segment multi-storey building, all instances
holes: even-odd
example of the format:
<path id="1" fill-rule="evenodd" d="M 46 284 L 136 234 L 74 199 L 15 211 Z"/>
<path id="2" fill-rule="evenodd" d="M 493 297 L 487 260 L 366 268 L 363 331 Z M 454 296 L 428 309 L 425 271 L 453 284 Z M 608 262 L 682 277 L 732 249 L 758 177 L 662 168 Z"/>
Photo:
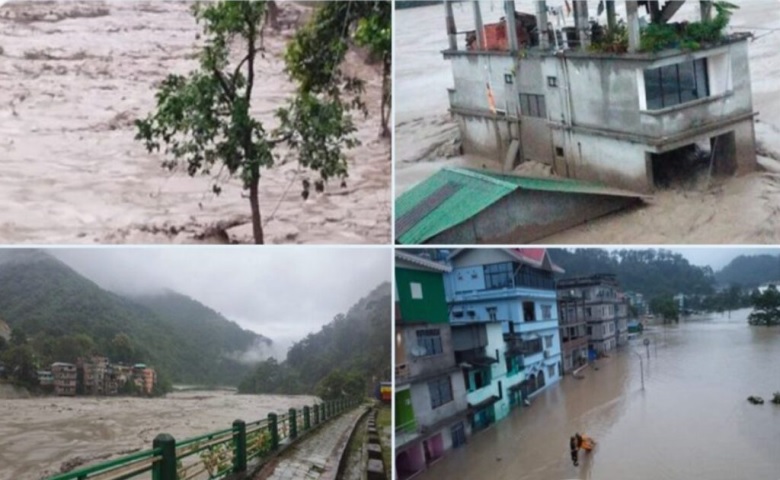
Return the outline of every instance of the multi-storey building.
<path id="1" fill-rule="evenodd" d="M 456 362 L 444 291 L 443 274 L 451 269 L 442 263 L 414 254 L 396 250 L 395 255 L 396 319 L 395 409 L 395 440 L 396 474 L 399 479 L 408 478 L 424 470 L 433 462 L 442 457 L 447 450 L 463 445 L 471 431 L 467 421 L 468 407 L 463 375 Z"/>
<path id="2" fill-rule="evenodd" d="M 78 368 L 81 372 L 82 386 L 85 394 L 97 395 L 101 395 L 105 393 L 105 377 L 109 362 L 108 358 L 96 355 L 88 358 L 80 358 L 77 363 Z"/>
<path id="3" fill-rule="evenodd" d="M 76 395 L 78 373 L 76 365 L 60 362 L 52 363 L 51 369 L 52 377 L 53 375 L 54 390 L 57 395 L 64 396 L 72 396 Z"/>
<path id="4" fill-rule="evenodd" d="M 492 346 L 490 352 L 500 364 L 491 367 L 497 375 L 507 374 L 506 383 L 495 382 L 493 391 L 500 392 L 494 416 L 501 418 L 511 406 L 519 405 L 522 398 L 532 396 L 546 386 L 559 381 L 562 371 L 555 284 L 553 274 L 562 270 L 553 263 L 545 249 L 460 249 L 448 255 L 453 270 L 445 275 L 451 322 L 453 326 L 466 325 L 483 322 L 496 322 L 500 324 L 504 342 L 503 350 Z"/>
<path id="5" fill-rule="evenodd" d="M 578 295 L 572 295 L 570 291 L 558 290 L 558 306 L 561 344 L 563 359 L 563 372 L 568 373 L 587 363 L 588 359 L 588 344 L 587 323 L 584 315 L 585 307 L 585 299 Z"/>
<path id="6" fill-rule="evenodd" d="M 502 1 L 506 16 L 497 24 L 482 24 L 481 2 L 472 2 L 475 29 L 459 41 L 451 1 L 444 1 L 449 45 L 442 55 L 451 62 L 454 82 L 449 92 L 450 110 L 459 125 L 464 151 L 494 158 L 504 171 L 512 171 L 519 163 L 531 160 L 547 164 L 560 176 L 589 180 L 636 191 L 653 191 L 656 180 L 668 174 L 670 162 L 680 165 L 696 147 L 707 149 L 715 172 L 729 175 L 750 171 L 756 168 L 754 121 L 748 53 L 749 33 L 732 33 L 706 45 L 697 43 L 695 48 L 666 48 L 659 51 L 641 51 L 639 3 L 647 4 L 654 24 L 668 23 L 685 1 L 649 2 L 626 1 L 627 51 L 599 51 L 594 47 L 604 35 L 604 26 L 592 23 L 587 0 L 573 1 L 575 26 L 558 28 L 549 21 L 546 1 L 534 2 L 534 15 L 517 14 L 514 0 Z M 606 1 L 608 29 L 616 26 L 615 2 Z M 712 19 L 712 1 L 701 1 L 701 20 Z"/>
<path id="7" fill-rule="evenodd" d="M 580 324 L 584 321 L 586 325 L 589 349 L 596 353 L 606 353 L 627 341 L 627 322 L 628 308 L 627 303 L 620 293 L 616 277 L 612 274 L 598 274 L 591 276 L 559 280 L 557 285 L 559 298 L 564 301 L 567 307 L 567 314 L 571 314 L 568 321 Z"/>

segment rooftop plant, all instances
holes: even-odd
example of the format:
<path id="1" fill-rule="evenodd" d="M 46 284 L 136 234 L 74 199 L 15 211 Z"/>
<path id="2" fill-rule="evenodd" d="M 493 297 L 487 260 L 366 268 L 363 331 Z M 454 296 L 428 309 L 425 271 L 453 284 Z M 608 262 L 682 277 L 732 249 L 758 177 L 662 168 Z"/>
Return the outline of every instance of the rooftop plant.
<path id="1" fill-rule="evenodd" d="M 716 13 L 714 19 L 695 22 L 687 22 L 679 24 L 663 24 L 653 23 L 644 28 L 641 33 L 640 50 L 644 52 L 656 52 L 670 48 L 679 48 L 687 50 L 698 50 L 704 44 L 712 44 L 721 40 L 727 27 L 734 10 L 739 9 L 737 5 L 725 1 L 713 2 Z"/>

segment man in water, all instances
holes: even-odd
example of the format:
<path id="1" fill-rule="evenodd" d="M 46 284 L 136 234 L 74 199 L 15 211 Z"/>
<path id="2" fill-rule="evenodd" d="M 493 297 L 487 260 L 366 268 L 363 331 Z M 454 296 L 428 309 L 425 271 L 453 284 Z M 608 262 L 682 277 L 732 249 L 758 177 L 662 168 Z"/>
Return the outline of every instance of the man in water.
<path id="1" fill-rule="evenodd" d="M 577 443 L 577 439 L 574 435 L 570 439 L 570 448 L 571 456 L 574 466 L 578 466 L 578 450 L 579 448 Z"/>

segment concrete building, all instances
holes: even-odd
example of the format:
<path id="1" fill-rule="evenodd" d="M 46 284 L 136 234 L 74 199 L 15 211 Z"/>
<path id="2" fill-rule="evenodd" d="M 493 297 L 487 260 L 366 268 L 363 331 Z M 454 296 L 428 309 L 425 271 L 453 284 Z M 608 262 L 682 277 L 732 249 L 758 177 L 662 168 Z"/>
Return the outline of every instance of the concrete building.
<path id="1" fill-rule="evenodd" d="M 641 52 L 639 1 L 625 1 L 628 51 L 600 53 L 587 48 L 605 31 L 602 26 L 589 22 L 588 1 L 574 1 L 574 26 L 556 28 L 549 22 L 546 1 L 535 2 L 535 15 L 517 14 L 513 0 L 503 1 L 506 17 L 497 24 L 483 25 L 479 2 L 473 2 L 475 31 L 457 32 L 451 2 L 445 0 L 449 46 L 442 54 L 451 62 L 455 88 L 449 90 L 450 110 L 459 125 L 464 151 L 494 158 L 509 172 L 522 162 L 532 160 L 547 164 L 560 176 L 585 180 L 639 192 L 652 192 L 656 182 L 669 174 L 669 165 L 680 166 L 698 147 L 705 150 L 717 173 L 729 175 L 754 170 L 756 163 L 754 120 L 748 52 L 748 34 L 731 34 L 712 44 L 698 44 L 695 50 L 668 49 L 656 52 Z M 668 23 L 684 1 L 646 2 L 653 22 Z M 608 24 L 616 24 L 615 1 L 606 1 Z M 711 1 L 701 1 L 702 18 L 711 18 Z M 465 42 L 458 42 L 460 33 L 466 33 Z"/>
<path id="2" fill-rule="evenodd" d="M 80 376 L 84 393 L 92 395 L 103 395 L 105 392 L 105 377 L 109 362 L 108 358 L 96 355 L 88 358 L 82 358 L 78 360 L 77 365 L 80 372 Z"/>
<path id="3" fill-rule="evenodd" d="M 140 363 L 133 366 L 133 380 L 138 388 L 144 393 L 148 395 L 152 393 L 153 388 L 156 381 L 156 372 L 154 369 Z"/>
<path id="4" fill-rule="evenodd" d="M 39 370 L 37 373 L 38 382 L 41 387 L 53 387 L 54 383 L 54 377 L 51 371 L 43 370 Z"/>
<path id="5" fill-rule="evenodd" d="M 450 309 L 450 320 L 453 326 L 485 322 L 497 322 L 501 324 L 505 344 L 501 366 L 494 367 L 494 373 L 523 371 L 522 378 L 496 386 L 502 394 L 498 406 L 497 417 L 503 417 L 510 406 L 519 405 L 521 399 L 534 395 L 543 388 L 558 381 L 562 373 L 557 303 L 553 273 L 563 271 L 551 261 L 545 249 L 459 249 L 448 256 L 453 270 L 445 275 L 447 298 Z M 491 347 L 491 353 L 502 356 L 500 348 Z"/>
<path id="6" fill-rule="evenodd" d="M 559 323 L 564 373 L 568 373 L 587 363 L 588 359 L 588 344 L 587 323 L 584 315 L 585 307 L 585 300 L 580 296 L 571 295 L 569 291 L 558 290 L 557 296 L 558 300 Z"/>
<path id="7" fill-rule="evenodd" d="M 586 323 L 589 349 L 595 353 L 606 353 L 627 342 L 628 338 L 627 325 L 627 302 L 621 295 L 616 277 L 612 274 L 599 274 L 591 276 L 559 280 L 557 286 L 559 299 L 565 301 L 567 313 L 575 316 L 575 320 L 566 320 L 580 323 L 583 319 Z"/>
<path id="8" fill-rule="evenodd" d="M 52 363 L 51 370 L 53 377 L 54 388 L 55 394 L 62 396 L 76 396 L 77 380 L 78 374 L 76 365 L 60 362 Z"/>
<path id="9" fill-rule="evenodd" d="M 448 266 L 420 255 L 395 250 L 396 323 L 395 406 L 395 449 L 397 478 L 406 479 L 424 470 L 451 449 L 465 444 L 470 428 L 467 419 L 468 407 L 463 375 L 455 360 L 442 274 L 450 270 Z"/>

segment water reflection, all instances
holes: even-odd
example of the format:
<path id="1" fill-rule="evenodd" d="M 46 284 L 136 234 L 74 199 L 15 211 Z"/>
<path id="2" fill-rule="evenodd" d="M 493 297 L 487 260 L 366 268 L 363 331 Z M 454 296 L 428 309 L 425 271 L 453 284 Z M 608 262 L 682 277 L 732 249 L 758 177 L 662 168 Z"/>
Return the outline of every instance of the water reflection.
<path id="1" fill-rule="evenodd" d="M 764 406 L 751 406 L 745 399 L 750 395 L 760 395 L 767 399 L 780 388 L 780 376 L 776 368 L 780 352 L 780 329 L 747 326 L 748 310 L 722 315 L 684 319 L 680 324 L 649 327 L 643 338 L 598 363 L 598 370 L 586 369 L 583 380 L 568 377 L 535 398 L 531 406 L 516 411 L 503 421 L 471 438 L 467 447 L 454 452 L 424 474 L 422 478 L 480 478 L 541 480 L 650 478 L 654 480 L 689 478 L 714 479 L 777 479 L 780 465 L 777 447 L 780 442 L 780 407 L 767 402 Z M 577 431 L 593 436 L 599 443 L 592 455 L 581 455 L 579 467 L 574 467 L 569 457 L 568 438 Z M 645 376 L 645 391 L 641 390 L 639 358 L 641 354 Z M 649 352 L 641 342 L 644 337 L 652 341 Z"/>

